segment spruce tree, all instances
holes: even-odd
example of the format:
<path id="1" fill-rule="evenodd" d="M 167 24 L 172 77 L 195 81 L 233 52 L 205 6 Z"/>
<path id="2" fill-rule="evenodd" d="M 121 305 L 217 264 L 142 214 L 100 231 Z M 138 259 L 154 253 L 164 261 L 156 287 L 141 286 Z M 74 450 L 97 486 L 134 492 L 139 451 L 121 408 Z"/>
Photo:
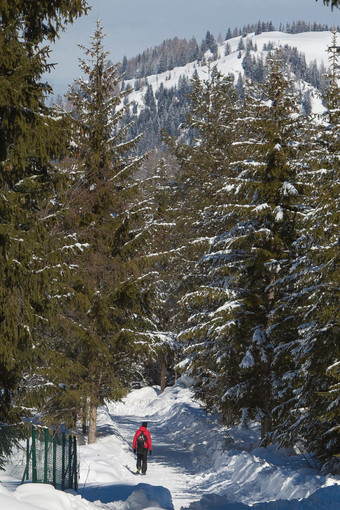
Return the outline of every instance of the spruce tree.
<path id="1" fill-rule="evenodd" d="M 174 379 L 176 371 L 175 365 L 180 359 L 180 353 L 181 347 L 177 339 L 176 316 L 178 309 L 176 300 L 177 290 L 182 280 L 182 257 L 181 250 L 177 250 L 178 246 L 178 238 L 177 221 L 179 214 L 175 200 L 175 194 L 178 166 L 170 153 L 162 153 L 160 158 L 157 152 L 149 155 L 142 170 L 148 174 L 143 183 L 145 201 L 148 205 L 148 217 L 147 215 L 149 257 L 152 261 L 153 287 L 153 313 L 155 328 L 153 332 L 149 333 L 149 348 L 146 354 L 146 364 L 152 368 L 154 374 L 153 383 L 158 383 L 163 391 L 170 380 Z M 146 371 L 141 369 L 141 374 Z"/>
<path id="2" fill-rule="evenodd" d="M 204 81 L 194 76 L 190 110 L 185 127 L 191 131 L 192 145 L 176 142 L 172 147 L 180 165 L 177 196 L 182 214 L 176 223 L 181 233 L 181 254 L 184 259 L 181 265 L 183 277 L 178 290 L 179 310 L 178 316 L 183 324 L 180 337 L 187 356 L 186 366 L 195 378 L 197 395 L 206 401 L 209 410 L 218 410 L 219 401 L 218 379 L 216 366 L 223 357 L 222 351 L 226 336 L 227 310 L 222 311 L 223 304 L 232 299 L 232 293 L 224 272 L 224 259 L 222 254 L 214 256 L 209 249 L 233 222 L 228 200 L 233 201 L 232 193 L 227 193 L 233 179 L 233 173 L 230 166 L 234 158 L 237 135 L 236 121 L 238 116 L 237 94 L 233 84 L 233 78 L 222 76 L 216 68 L 208 69 L 208 77 Z"/>
<path id="3" fill-rule="evenodd" d="M 332 465 L 332 455 L 339 453 L 339 438 L 335 429 L 336 419 L 331 410 L 337 401 L 337 394 L 327 391 L 337 383 L 335 367 L 340 355 L 338 342 L 339 332 L 339 251 L 338 247 L 339 231 L 339 102 L 339 74 L 336 36 L 334 33 L 333 44 L 329 49 L 330 59 L 330 70 L 327 77 L 328 81 L 324 99 L 327 108 L 322 117 L 311 118 L 309 129 L 305 135 L 308 139 L 308 152 L 304 155 L 299 173 L 299 180 L 303 184 L 305 203 L 299 214 L 299 226 L 300 236 L 296 243 L 296 259 L 289 269 L 290 279 L 289 293 L 286 300 L 286 309 L 297 310 L 299 320 L 296 338 L 292 338 L 282 351 L 283 355 L 290 360 L 291 370 L 285 378 L 290 381 L 293 392 L 285 401 L 280 419 L 280 432 L 277 436 L 283 444 L 293 444 L 298 441 L 308 450 L 313 452 L 323 464 Z M 329 418 L 329 423 L 325 423 L 325 416 Z"/>
<path id="4" fill-rule="evenodd" d="M 276 283 L 282 260 L 292 257 L 292 246 L 297 237 L 296 226 L 296 214 L 299 197 L 299 185 L 296 178 L 295 159 L 299 136 L 299 124 L 297 120 L 297 94 L 292 87 L 292 81 L 277 51 L 267 62 L 268 72 L 264 83 L 247 89 L 247 102 L 244 109 L 245 116 L 242 129 L 248 158 L 235 164 L 240 182 L 242 205 L 239 209 L 239 217 L 235 234 L 228 241 L 229 248 L 237 248 L 240 256 L 235 277 L 237 282 L 239 306 L 234 317 L 237 326 L 230 340 L 236 354 L 235 358 L 239 367 L 238 380 L 235 385 L 226 389 L 223 399 L 226 406 L 237 410 L 240 419 L 245 423 L 250 419 L 261 421 L 261 436 L 263 440 L 272 428 L 272 411 L 276 404 L 275 389 L 278 383 L 280 368 L 276 364 L 276 348 L 292 333 L 285 325 L 285 315 L 272 318 L 283 292 Z"/>
<path id="5" fill-rule="evenodd" d="M 48 58 L 49 48 L 41 46 L 45 39 L 54 40 L 66 24 L 71 22 L 86 11 L 86 1 L 43 1 L 38 3 L 22 1 L 12 3 L 2 2 L 0 9 L 1 24 L 0 33 L 1 54 L 0 59 L 0 213 L 1 219 L 0 250 L 0 365 L 1 379 L 0 420 L 6 422 L 17 420 L 20 412 L 16 391 L 22 381 L 23 373 L 32 365 L 33 347 L 37 348 L 40 343 L 38 329 L 46 310 L 45 292 L 50 287 L 44 270 L 46 259 L 41 240 L 46 235 L 43 219 L 45 201 L 54 196 L 56 177 L 50 161 L 58 159 L 66 144 L 67 130 L 63 120 L 57 119 L 53 111 L 46 106 L 46 99 L 51 90 L 49 85 L 41 81 L 42 75 L 49 70 Z"/>
<path id="6" fill-rule="evenodd" d="M 340 6 L 340 1 L 338 0 L 323 0 L 324 5 L 330 5 L 333 11 L 334 6 L 335 7 L 339 8 Z M 315 0 L 317 1 L 319 0 Z"/>
<path id="7" fill-rule="evenodd" d="M 331 378 L 331 381 L 327 391 L 321 394 L 326 400 L 328 404 L 324 414 L 320 416 L 321 419 L 326 421 L 329 425 L 327 431 L 327 436 L 328 438 L 332 437 L 332 444 L 327 456 L 330 457 L 329 452 L 331 455 L 331 461 L 332 465 L 331 467 L 334 472 L 338 471 L 339 459 L 339 451 L 337 438 L 334 434 L 339 434 L 340 430 L 339 421 L 340 397 L 340 361 L 334 362 L 334 364 L 327 368 L 326 374 Z"/>
<path id="8" fill-rule="evenodd" d="M 195 284 L 181 301 L 190 311 L 190 328 L 182 334 L 188 342 L 191 353 L 193 374 L 197 377 L 198 394 L 207 402 L 209 408 L 221 412 L 227 421 L 246 423 L 253 418 L 261 421 L 263 439 L 271 427 L 275 380 L 274 359 L 274 344 L 282 340 L 275 331 L 272 314 L 280 297 L 275 287 L 276 275 L 280 259 L 288 257 L 296 235 L 295 229 L 296 199 L 298 192 L 294 167 L 294 143 L 297 137 L 296 98 L 280 57 L 276 53 L 269 63 L 268 76 L 263 85 L 256 85 L 248 92 L 247 100 L 242 109 L 244 117 L 238 116 L 235 104 L 227 106 L 234 116 L 227 115 L 226 98 L 223 122 L 219 124 L 211 113 L 214 109 L 210 105 L 206 110 L 212 121 L 210 126 L 202 115 L 197 147 L 193 151 L 201 156 L 194 162 L 208 172 L 196 201 L 202 205 L 202 215 L 205 232 L 211 233 L 209 251 L 197 262 Z M 227 126 L 229 130 L 229 143 L 216 147 L 216 141 Z M 183 159 L 186 167 L 192 161 L 186 154 Z M 205 201 L 204 197 L 212 191 L 211 195 L 215 200 Z M 202 112 L 208 102 L 199 101 Z M 215 171 L 216 158 L 219 162 Z"/>
<path id="9" fill-rule="evenodd" d="M 71 425 L 89 407 L 89 442 L 96 441 L 96 421 L 97 407 L 107 398 L 118 398 L 123 394 L 124 388 L 133 375 L 134 360 L 145 343 L 145 338 L 139 334 L 148 329 L 152 329 L 152 322 L 147 318 L 151 310 L 148 289 L 148 278 L 142 278 L 145 256 L 143 206 L 138 203 L 140 188 L 133 175 L 141 162 L 131 152 L 137 140 L 127 140 L 127 128 L 122 122 L 129 105 L 122 102 L 128 91 L 120 92 L 121 76 L 118 71 L 119 65 L 109 64 L 103 44 L 104 35 L 99 20 L 89 47 L 82 47 L 85 57 L 79 61 L 84 77 L 77 80 L 68 93 L 73 129 L 73 157 L 67 162 L 69 174 L 73 181 L 59 217 L 59 235 L 63 242 L 63 262 L 69 267 L 58 322 L 53 325 L 55 333 L 51 337 L 50 348 L 51 358 L 61 356 L 65 364 L 63 370 L 54 369 L 54 386 L 56 393 L 45 411 L 50 420 L 61 418 Z M 66 370 L 73 362 L 74 368 L 71 373 Z"/>

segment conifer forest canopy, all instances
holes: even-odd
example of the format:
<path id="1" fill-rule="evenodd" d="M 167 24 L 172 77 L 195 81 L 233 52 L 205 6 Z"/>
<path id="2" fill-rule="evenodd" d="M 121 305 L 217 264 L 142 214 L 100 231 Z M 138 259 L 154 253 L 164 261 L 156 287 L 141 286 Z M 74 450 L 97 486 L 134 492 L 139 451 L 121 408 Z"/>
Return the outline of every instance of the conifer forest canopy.
<path id="1" fill-rule="evenodd" d="M 325 471 L 339 472 L 340 439 L 339 250 L 340 67 L 338 33 L 331 29 L 327 69 L 307 62 L 295 48 L 279 47 L 268 40 L 259 51 L 248 31 L 231 33 L 218 43 L 209 31 L 202 43 L 173 39 L 135 59 L 112 63 L 105 45 L 105 34 L 99 20 L 87 45 L 81 46 L 80 73 L 59 105 L 49 105 L 50 85 L 41 78 L 49 68 L 49 42 L 62 35 L 63 28 L 87 12 L 88 3 L 80 0 L 30 1 L 0 2 L 0 371 L 1 462 L 21 435 L 13 425 L 39 414 L 42 424 L 82 428 L 90 443 L 96 441 L 97 408 L 107 400 L 120 400 L 132 387 L 159 383 L 162 390 L 184 371 L 192 377 L 196 397 L 227 426 L 261 423 L 261 445 L 295 446 L 312 454 Z M 222 74 L 214 63 L 222 51 L 224 60 L 232 53 L 241 70 L 238 76 Z M 195 70 L 190 78 L 183 76 L 174 87 L 165 86 L 175 65 L 185 67 L 190 64 Z M 302 22 L 289 27 L 293 33 L 320 31 L 320 27 Z M 153 72 L 166 80 L 154 89 L 148 80 Z M 257 34 L 273 30 L 271 23 L 257 23 Z M 146 147 L 142 125 L 155 135 Z M 137 91 L 142 91 L 140 102 L 132 100 Z M 323 0 L 335 8 L 339 2 Z"/>

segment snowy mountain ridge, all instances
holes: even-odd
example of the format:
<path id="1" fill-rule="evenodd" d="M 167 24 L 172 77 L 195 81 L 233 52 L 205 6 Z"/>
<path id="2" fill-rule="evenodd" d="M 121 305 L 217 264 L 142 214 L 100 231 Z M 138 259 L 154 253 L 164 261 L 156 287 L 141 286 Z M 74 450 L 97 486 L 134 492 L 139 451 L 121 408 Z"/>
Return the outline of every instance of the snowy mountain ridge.
<path id="1" fill-rule="evenodd" d="M 240 93 L 245 85 L 245 78 L 262 81 L 266 68 L 266 59 L 275 48 L 282 48 L 284 57 L 291 67 L 299 96 L 300 108 L 306 113 L 322 113 L 325 109 L 322 103 L 320 92 L 325 83 L 324 76 L 329 65 L 327 49 L 332 45 L 333 34 L 329 31 L 315 32 L 305 32 L 294 34 L 278 31 L 253 33 L 228 39 L 215 45 L 213 50 L 208 50 L 193 61 L 157 74 L 143 75 L 142 69 L 137 69 L 133 78 L 123 81 L 123 87 L 133 89 L 128 98 L 130 105 L 130 119 L 133 123 L 131 138 L 144 133 L 139 149 L 141 154 L 161 146 L 160 130 L 163 129 L 172 136 L 177 137 L 181 135 L 180 127 L 183 123 L 188 112 L 191 87 L 191 80 L 196 72 L 200 80 L 208 80 L 210 70 L 215 66 L 222 75 L 233 75 L 235 87 Z"/>
<path id="2" fill-rule="evenodd" d="M 211 52 L 207 51 L 205 56 L 211 67 L 216 66 L 221 73 L 226 75 L 233 74 L 236 82 L 239 75 L 244 75 L 244 71 L 242 63 L 246 50 L 238 50 L 241 40 L 246 46 L 250 41 L 255 49 L 250 52 L 258 58 L 265 58 L 268 53 L 264 48 L 269 45 L 278 48 L 283 47 L 287 45 L 292 48 L 296 48 L 300 52 L 304 54 L 307 64 L 314 62 L 320 67 L 328 68 L 328 58 L 327 49 L 332 43 L 332 33 L 328 31 L 318 32 L 308 32 L 293 34 L 277 31 L 258 34 L 252 33 L 245 36 L 239 36 L 222 42 L 218 44 L 218 58 L 214 60 Z M 177 86 L 180 78 L 185 77 L 190 79 L 196 71 L 201 79 L 207 79 L 208 68 L 207 63 L 201 62 L 192 62 L 180 67 L 175 67 L 173 70 L 149 76 L 144 79 L 144 85 L 138 90 L 134 90 L 129 97 L 130 101 L 137 103 L 141 109 L 144 107 L 144 97 L 147 85 L 151 85 L 155 93 L 162 85 L 167 89 Z M 315 99 L 314 108 L 317 112 L 319 108 L 323 109 L 319 100 Z M 127 85 L 133 87 L 135 80 L 127 80 Z M 230 53 L 226 55 L 226 49 L 228 44 Z"/>
<path id="3" fill-rule="evenodd" d="M 318 65 L 328 66 L 328 58 L 327 49 L 332 43 L 332 33 L 328 31 L 316 32 L 305 32 L 296 34 L 292 34 L 278 31 L 260 33 L 258 34 L 252 33 L 245 36 L 239 36 L 222 42 L 218 44 L 218 58 L 212 61 L 212 53 L 208 50 L 205 55 L 206 60 L 210 60 L 211 66 L 217 65 L 218 69 L 224 74 L 232 73 L 237 76 L 238 73 L 243 72 L 241 64 L 243 59 L 238 56 L 238 47 L 242 39 L 245 45 L 251 40 L 254 47 L 257 46 L 257 50 L 253 50 L 260 56 L 265 56 L 268 52 L 263 50 L 263 47 L 271 43 L 276 47 L 284 47 L 286 44 L 292 48 L 297 48 L 298 51 L 304 53 L 307 63 L 311 63 L 315 60 Z M 191 76 L 195 70 L 203 75 L 207 72 L 207 67 L 198 65 L 196 62 L 191 62 L 182 67 L 177 67 L 172 71 L 167 71 L 147 77 L 148 83 L 151 83 L 156 89 L 162 84 L 168 88 L 175 85 L 178 81 L 179 76 L 183 75 L 187 75 Z M 226 45 L 229 45 L 231 51 L 229 55 L 225 55 Z"/>

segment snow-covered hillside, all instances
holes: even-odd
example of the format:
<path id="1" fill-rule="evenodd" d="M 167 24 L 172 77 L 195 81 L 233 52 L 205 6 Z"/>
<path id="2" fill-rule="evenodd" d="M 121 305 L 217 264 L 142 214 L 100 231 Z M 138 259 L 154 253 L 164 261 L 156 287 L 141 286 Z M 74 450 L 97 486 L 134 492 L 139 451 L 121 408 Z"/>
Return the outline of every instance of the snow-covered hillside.
<path id="1" fill-rule="evenodd" d="M 323 476 L 311 467 L 305 458 L 292 452 L 276 451 L 273 447 L 266 449 L 257 446 L 259 431 L 256 425 L 249 430 L 222 428 L 216 417 L 207 415 L 198 402 L 194 402 L 192 392 L 185 379 L 181 379 L 174 387 L 168 388 L 162 395 L 156 386 L 133 391 L 120 403 L 109 403 L 99 411 L 99 440 L 97 444 L 80 447 L 80 486 L 78 495 L 56 491 L 53 487 L 35 484 L 25 484 L 15 489 L 18 484 L 11 469 L 1 478 L 3 482 L 0 488 L 0 508 L 6 510 L 134 510 L 150 509 L 231 510 L 336 510 L 340 508 L 340 477 Z M 153 454 L 150 458 L 146 477 L 135 474 L 135 457 L 131 448 L 134 432 L 145 419 L 153 438 Z"/>
<path id="2" fill-rule="evenodd" d="M 210 66 L 217 66 L 218 70 L 223 74 L 227 74 L 232 73 L 235 77 L 235 82 L 239 74 L 243 75 L 242 58 L 239 53 L 238 49 L 241 38 L 246 46 L 250 40 L 255 50 L 251 52 L 258 58 L 267 56 L 268 52 L 263 50 L 268 44 L 272 44 L 276 47 L 283 47 L 287 45 L 292 48 L 296 48 L 297 50 L 305 55 L 306 63 L 316 62 L 318 66 L 328 67 L 328 59 L 327 48 L 332 44 L 332 33 L 328 31 L 320 32 L 308 32 L 296 34 L 285 33 L 280 31 L 275 31 L 271 32 L 266 32 L 256 35 L 253 33 L 243 37 L 240 36 L 223 42 L 218 45 L 218 56 L 217 60 L 210 60 Z M 166 88 L 170 88 L 176 86 L 180 77 L 184 77 L 191 78 L 196 71 L 201 79 L 207 79 L 208 66 L 201 63 L 193 62 L 181 67 L 177 67 L 170 71 L 150 76 L 147 77 L 147 84 L 152 86 L 155 93 L 162 84 Z M 147 88 L 144 86 L 130 95 L 130 100 L 135 102 L 141 106 L 144 105 L 143 97 Z M 317 111 L 324 109 L 320 106 L 320 102 L 316 101 L 313 109 Z M 225 55 L 226 45 L 230 47 L 229 54 Z M 212 54 L 207 51 L 206 59 L 212 58 Z M 130 79 L 129 85 L 133 87 L 135 81 Z"/>

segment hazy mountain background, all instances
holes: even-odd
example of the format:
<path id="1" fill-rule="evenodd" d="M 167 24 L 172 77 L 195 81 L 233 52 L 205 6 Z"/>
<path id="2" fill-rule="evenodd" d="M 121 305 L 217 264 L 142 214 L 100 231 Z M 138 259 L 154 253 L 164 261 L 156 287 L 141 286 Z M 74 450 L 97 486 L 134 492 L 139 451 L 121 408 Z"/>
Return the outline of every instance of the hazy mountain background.
<path id="1" fill-rule="evenodd" d="M 216 37 L 208 30 L 201 42 L 194 37 L 189 40 L 176 37 L 171 39 L 164 40 L 162 44 L 145 50 L 132 58 L 124 57 L 119 70 L 124 76 L 123 89 L 131 88 L 132 92 L 128 97 L 130 108 L 126 123 L 133 121 L 129 134 L 133 137 L 143 133 L 143 137 L 138 146 L 138 153 L 142 154 L 150 150 L 161 147 L 161 135 L 162 129 L 174 136 L 181 136 L 181 126 L 187 114 L 191 89 L 191 80 L 196 73 L 200 79 L 207 79 L 209 70 L 215 66 L 224 75 L 232 74 L 237 92 L 242 95 L 247 80 L 262 82 L 266 73 L 266 59 L 276 49 L 281 49 L 285 62 L 289 67 L 299 93 L 300 107 L 305 114 L 320 113 L 324 110 L 321 97 L 325 84 L 324 75 L 328 66 L 327 48 L 331 45 L 332 34 L 328 25 L 299 21 L 275 27 L 273 22 L 260 21 L 254 25 L 246 25 L 241 28 L 227 29 L 226 34 Z M 64 101 L 59 96 L 59 103 Z"/>
<path id="2" fill-rule="evenodd" d="M 297 20 L 304 20 L 309 23 L 315 22 L 331 26 L 340 24 L 340 14 L 338 9 L 331 10 L 330 6 L 325 6 L 322 0 L 237 0 L 184 0 L 149 0 L 141 2 L 140 0 L 126 0 L 122 2 L 115 0 L 90 0 L 91 10 L 87 15 L 77 20 L 73 25 L 69 25 L 60 38 L 51 48 L 51 62 L 56 63 L 56 68 L 46 77 L 54 89 L 55 95 L 64 94 L 68 86 L 78 76 L 78 59 L 82 54 L 77 44 L 87 44 L 90 35 L 94 32 L 96 20 L 100 19 L 107 35 L 106 46 L 111 53 L 112 62 L 121 62 L 125 55 L 130 59 L 148 48 L 152 48 L 160 44 L 164 40 L 176 37 L 189 39 L 194 36 L 200 41 L 208 30 L 217 38 L 219 34 L 225 35 L 228 27 L 241 27 L 247 24 L 254 24 L 261 20 L 272 20 L 276 27 L 281 23 L 292 23 Z"/>

